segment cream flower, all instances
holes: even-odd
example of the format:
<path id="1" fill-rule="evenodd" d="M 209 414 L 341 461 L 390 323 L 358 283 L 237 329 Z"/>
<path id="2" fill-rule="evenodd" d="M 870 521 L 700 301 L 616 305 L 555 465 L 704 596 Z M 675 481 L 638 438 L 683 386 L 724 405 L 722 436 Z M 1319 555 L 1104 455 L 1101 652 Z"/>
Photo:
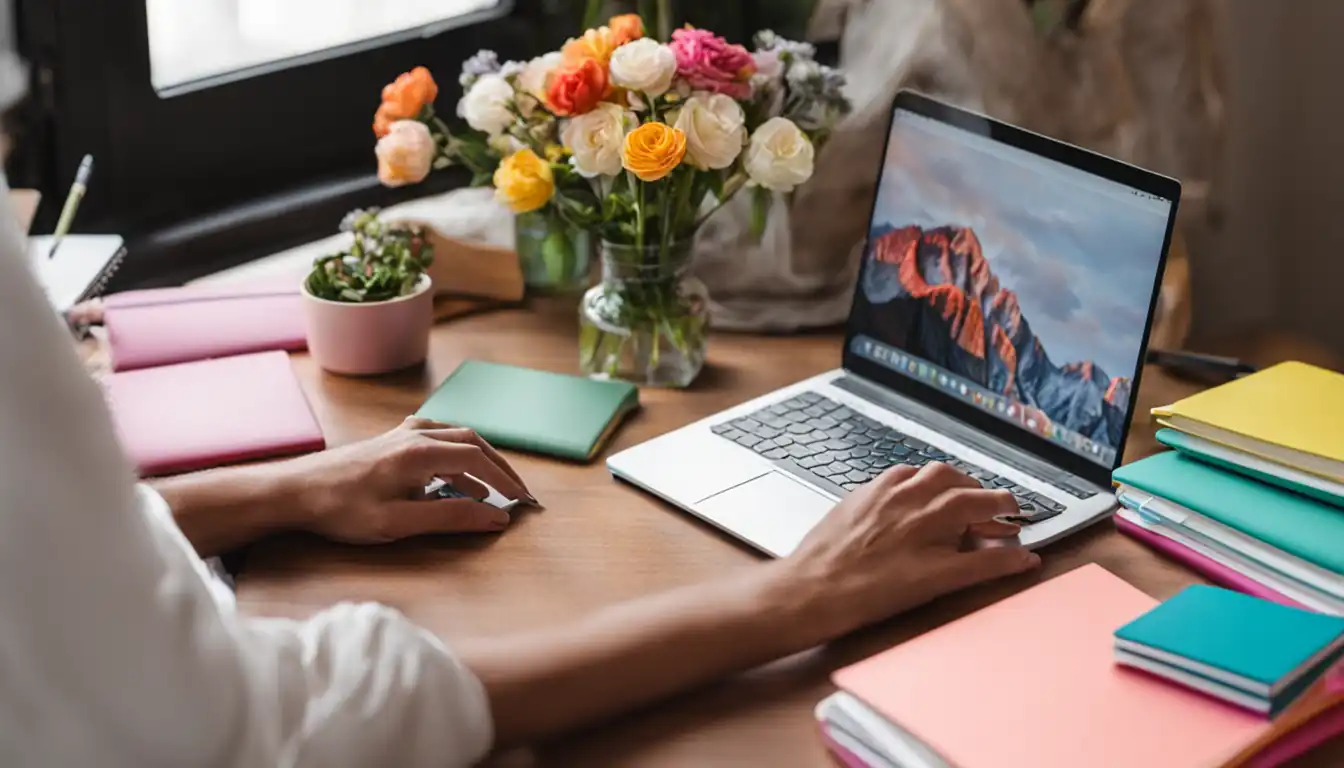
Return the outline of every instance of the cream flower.
<path id="1" fill-rule="evenodd" d="M 561 138 L 564 145 L 571 153 L 571 162 L 579 174 L 589 178 L 601 175 L 618 175 L 622 169 L 622 149 L 627 130 L 637 122 L 634 115 L 615 104 L 602 102 L 589 112 L 570 119 L 565 126 Z"/>
<path id="2" fill-rule="evenodd" d="M 751 137 L 744 159 L 744 167 L 750 179 L 757 184 L 775 191 L 788 192 L 809 179 L 813 173 L 814 161 L 814 149 L 812 143 L 792 121 L 781 117 L 774 117 L 762 124 Z"/>
<path id="3" fill-rule="evenodd" d="M 610 62 L 611 81 L 615 86 L 641 93 L 653 98 L 660 96 L 669 90 L 677 70 L 676 56 L 669 47 L 648 38 L 642 38 L 618 47 L 613 53 Z"/>
<path id="4" fill-rule="evenodd" d="M 528 119 L 539 104 L 544 104 L 548 78 L 561 64 L 562 54 L 557 51 L 533 59 L 527 62 L 517 79 L 517 89 L 519 93 L 518 104 L 524 117 Z"/>
<path id="5" fill-rule="evenodd" d="M 765 50 L 752 53 L 756 68 L 756 76 L 772 82 L 783 79 L 785 69 L 784 64 L 777 50 Z"/>
<path id="6" fill-rule="evenodd" d="M 401 120 L 391 123 L 388 133 L 377 142 L 375 152 L 378 162 L 378 177 L 385 186 L 394 187 L 421 182 L 429 174 L 436 151 L 436 143 L 425 123 L 413 120 Z"/>
<path id="7" fill-rule="evenodd" d="M 735 99 L 723 94 L 702 93 L 693 94 L 678 111 L 674 125 L 685 133 L 687 138 L 687 161 L 700 170 L 727 168 L 738 158 L 747 139 L 744 111 Z"/>
<path id="8" fill-rule="evenodd" d="M 514 120 L 514 114 L 510 108 L 514 98 L 514 89 L 505 78 L 497 74 L 487 74 L 479 78 L 459 103 L 458 112 L 472 128 L 493 136 L 504 132 Z"/>

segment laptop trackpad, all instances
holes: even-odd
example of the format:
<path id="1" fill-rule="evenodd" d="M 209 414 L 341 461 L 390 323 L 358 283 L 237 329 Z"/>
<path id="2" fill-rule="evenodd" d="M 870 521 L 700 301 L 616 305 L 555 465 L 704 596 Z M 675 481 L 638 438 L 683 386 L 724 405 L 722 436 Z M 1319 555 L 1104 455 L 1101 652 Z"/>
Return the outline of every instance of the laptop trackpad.
<path id="1" fill-rule="evenodd" d="M 716 524 L 755 544 L 774 555 L 782 557 L 792 552 L 800 541 L 836 502 L 782 473 L 770 472 L 712 496 L 696 504 L 696 511 Z"/>

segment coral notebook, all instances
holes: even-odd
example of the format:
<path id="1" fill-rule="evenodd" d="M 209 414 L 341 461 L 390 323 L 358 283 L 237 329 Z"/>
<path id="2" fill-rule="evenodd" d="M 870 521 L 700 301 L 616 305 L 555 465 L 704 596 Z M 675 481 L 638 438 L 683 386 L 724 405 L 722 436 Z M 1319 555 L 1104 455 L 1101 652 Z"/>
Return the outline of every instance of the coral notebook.
<path id="1" fill-rule="evenodd" d="M 1112 632 L 1152 608 L 1157 602 L 1099 566 L 1086 565 L 836 673 L 834 682 L 910 735 L 947 764 L 963 768 L 1206 768 L 1232 758 L 1268 730 L 1266 720 L 1227 704 L 1113 664 Z"/>
<path id="2" fill-rule="evenodd" d="M 131 291 L 107 296 L 103 310 L 113 370 L 121 371 L 269 350 L 301 350 L 307 347 L 298 283 L 289 280 L 242 286 L 208 287 L 195 286 Z"/>
<path id="3" fill-rule="evenodd" d="M 266 352 L 110 374 L 101 379 L 121 442 L 143 476 L 160 475 L 261 458 L 319 450 L 326 444 L 285 352 Z"/>

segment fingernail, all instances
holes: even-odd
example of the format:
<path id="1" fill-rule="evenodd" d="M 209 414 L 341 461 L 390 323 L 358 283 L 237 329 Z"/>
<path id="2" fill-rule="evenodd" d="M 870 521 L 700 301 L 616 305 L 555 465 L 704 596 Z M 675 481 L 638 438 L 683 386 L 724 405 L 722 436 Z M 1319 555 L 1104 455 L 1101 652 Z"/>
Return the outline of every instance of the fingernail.
<path id="1" fill-rule="evenodd" d="M 523 499 L 523 501 L 533 506 L 541 507 L 541 504 L 535 497 L 528 492 Z"/>
<path id="2" fill-rule="evenodd" d="M 507 512 L 499 511 L 490 523 L 497 529 L 502 529 L 507 527 L 511 521 L 511 517 Z"/>

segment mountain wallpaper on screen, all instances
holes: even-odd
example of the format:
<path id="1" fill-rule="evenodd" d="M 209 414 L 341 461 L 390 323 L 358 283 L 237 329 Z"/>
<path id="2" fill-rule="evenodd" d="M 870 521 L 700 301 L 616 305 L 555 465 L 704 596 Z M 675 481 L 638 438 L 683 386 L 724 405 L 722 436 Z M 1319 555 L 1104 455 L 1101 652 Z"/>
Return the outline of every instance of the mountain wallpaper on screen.
<path id="1" fill-rule="evenodd" d="M 1131 383 L 1127 377 L 1112 378 L 1091 361 L 1072 362 L 1059 366 L 1052 362 L 1043 343 L 1031 329 L 1029 319 L 1023 316 L 1015 293 L 1001 285 L 983 254 L 979 240 L 971 229 L 957 226 L 922 227 L 879 225 L 869 234 L 873 246 L 861 286 L 863 319 L 883 340 L 1028 406 L 1044 413 L 1052 422 L 1113 448 L 1120 446 Z"/>

